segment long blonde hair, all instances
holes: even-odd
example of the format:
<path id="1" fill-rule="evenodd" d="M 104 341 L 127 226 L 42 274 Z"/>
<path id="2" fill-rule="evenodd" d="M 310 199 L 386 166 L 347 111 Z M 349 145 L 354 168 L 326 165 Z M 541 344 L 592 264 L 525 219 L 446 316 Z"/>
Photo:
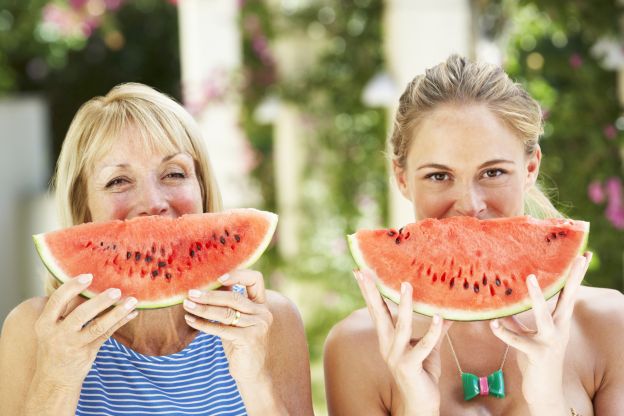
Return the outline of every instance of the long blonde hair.
<path id="1" fill-rule="evenodd" d="M 426 70 L 425 74 L 418 75 L 408 84 L 400 99 L 389 141 L 393 161 L 399 168 L 405 168 L 407 155 L 412 141 L 413 133 L 423 118 L 444 103 L 483 103 L 512 130 L 523 143 L 526 155 L 531 156 L 537 151 L 539 138 L 543 131 L 543 120 L 540 106 L 521 85 L 512 81 L 502 68 L 486 63 L 470 62 L 465 58 L 452 54 L 446 61 Z M 555 217 L 563 216 L 536 183 L 526 192 L 524 204 L 525 213 L 538 218 Z"/>
<path id="2" fill-rule="evenodd" d="M 221 197 L 198 125 L 182 106 L 169 97 L 148 86 L 137 83 L 127 83 L 116 86 L 103 97 L 96 97 L 83 104 L 73 119 L 66 135 L 57 163 L 53 186 L 61 226 L 66 227 L 91 221 L 87 200 L 86 175 L 90 175 L 90 168 L 96 160 L 108 152 L 115 143 L 116 138 L 126 129 L 131 128 L 135 130 L 142 146 L 147 150 L 160 150 L 167 153 L 182 152 L 188 153 L 193 159 L 202 195 L 204 212 L 215 212 L 221 210 L 222 204 Z M 50 275 L 46 280 L 46 291 L 49 295 L 58 286 L 58 282 Z"/>

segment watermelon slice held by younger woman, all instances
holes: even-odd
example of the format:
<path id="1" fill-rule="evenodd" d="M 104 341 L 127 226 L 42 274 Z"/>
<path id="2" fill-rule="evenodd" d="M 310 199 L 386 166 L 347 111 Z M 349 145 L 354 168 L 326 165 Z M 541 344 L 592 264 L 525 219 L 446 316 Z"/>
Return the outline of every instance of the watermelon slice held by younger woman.
<path id="1" fill-rule="evenodd" d="M 529 217 L 519 217 L 481 220 L 471 217 L 453 217 L 442 219 L 425 219 L 398 229 L 361 230 L 348 237 L 352 254 L 359 267 L 373 269 L 378 277 L 377 285 L 384 296 L 395 302 L 400 299 L 400 285 L 404 280 L 413 286 L 414 311 L 426 315 L 438 314 L 445 319 L 464 321 L 491 319 L 510 315 L 529 309 L 531 304 L 525 282 L 528 275 L 535 274 L 545 297 L 550 298 L 562 289 L 573 261 L 584 248 L 589 230 L 589 223 L 567 219 L 550 219 L 540 220 Z"/>
<path id="2" fill-rule="evenodd" d="M 271 241 L 278 220 L 277 214 L 246 208 L 214 213 L 184 215 L 176 219 L 159 216 L 139 217 L 124 221 L 113 221 L 83 224 L 60 230 L 33 236 L 36 248 L 47 269 L 62 282 L 83 273 L 93 273 L 93 281 L 83 295 L 91 297 L 111 287 L 120 288 L 124 297 L 133 296 L 138 299 L 137 309 L 158 308 L 181 303 L 191 288 L 212 289 L 221 286 L 217 278 L 235 269 L 248 267 L 258 259 Z"/>

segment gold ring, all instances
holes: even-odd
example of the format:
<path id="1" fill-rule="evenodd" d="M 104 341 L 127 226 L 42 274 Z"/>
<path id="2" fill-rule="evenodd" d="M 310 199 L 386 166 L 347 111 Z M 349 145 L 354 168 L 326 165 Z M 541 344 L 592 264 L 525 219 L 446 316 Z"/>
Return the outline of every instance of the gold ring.
<path id="1" fill-rule="evenodd" d="M 236 309 L 234 318 L 230 325 L 231 326 L 235 326 L 239 322 L 241 315 L 240 311 L 237 310 Z"/>

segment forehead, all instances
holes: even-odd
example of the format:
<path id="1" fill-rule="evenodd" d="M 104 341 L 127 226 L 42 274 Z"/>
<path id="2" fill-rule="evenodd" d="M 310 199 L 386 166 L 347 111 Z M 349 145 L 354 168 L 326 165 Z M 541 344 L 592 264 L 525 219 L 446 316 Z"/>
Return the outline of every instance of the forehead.
<path id="1" fill-rule="evenodd" d="M 439 107 L 426 115 L 415 129 L 411 146 L 408 155 L 408 164 L 435 163 L 450 165 L 479 165 L 489 160 L 496 159 L 518 160 L 524 157 L 524 148 L 521 141 L 487 106 L 480 104 L 448 104 Z"/>

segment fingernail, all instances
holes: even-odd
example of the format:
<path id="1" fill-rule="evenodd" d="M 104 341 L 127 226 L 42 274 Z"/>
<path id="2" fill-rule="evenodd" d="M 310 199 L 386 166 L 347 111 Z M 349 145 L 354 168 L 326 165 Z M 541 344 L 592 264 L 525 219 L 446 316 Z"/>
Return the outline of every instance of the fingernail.
<path id="1" fill-rule="evenodd" d="M 439 315 L 435 314 L 433 317 L 433 323 L 437 325 L 438 324 L 440 323 L 441 319 Z"/>
<path id="2" fill-rule="evenodd" d="M 496 319 L 492 321 L 491 322 L 491 326 L 496 329 L 498 329 L 500 326 L 500 324 L 498 320 Z"/>
<path id="3" fill-rule="evenodd" d="M 536 288 L 538 287 L 538 283 L 536 278 L 535 275 L 530 275 L 527 279 L 529 283 L 532 287 Z"/>
<path id="4" fill-rule="evenodd" d="M 78 279 L 79 283 L 84 284 L 90 283 L 92 281 L 93 275 L 91 274 L 82 274 Z"/>
<path id="5" fill-rule="evenodd" d="M 226 273 L 218 278 L 218 279 L 221 283 L 225 283 L 226 282 L 230 279 L 230 275 Z"/>
<path id="6" fill-rule="evenodd" d="M 192 316 L 187 314 L 184 315 L 186 316 L 184 316 L 187 321 L 191 322 L 195 322 L 196 319 Z"/>
<path id="7" fill-rule="evenodd" d="M 197 305 L 196 303 L 189 300 L 184 300 L 184 306 L 189 309 L 194 309 Z"/>
<path id="8" fill-rule="evenodd" d="M 188 292 L 189 297 L 196 298 L 200 298 L 202 294 L 202 293 L 200 290 L 192 289 Z"/>
<path id="9" fill-rule="evenodd" d="M 124 306 L 127 310 L 131 310 L 138 302 L 136 298 L 132 297 L 130 297 L 125 301 Z"/>
<path id="10" fill-rule="evenodd" d="M 127 315 L 127 319 L 129 319 L 129 320 L 134 318 L 138 315 L 138 311 L 134 311 L 132 312 Z"/>
<path id="11" fill-rule="evenodd" d="M 121 297 L 121 290 L 117 288 L 113 288 L 108 290 L 108 296 L 112 299 L 117 299 Z"/>
<path id="12" fill-rule="evenodd" d="M 407 292 L 408 288 L 408 283 L 406 282 L 402 282 L 401 285 L 401 293 L 403 294 Z"/>

